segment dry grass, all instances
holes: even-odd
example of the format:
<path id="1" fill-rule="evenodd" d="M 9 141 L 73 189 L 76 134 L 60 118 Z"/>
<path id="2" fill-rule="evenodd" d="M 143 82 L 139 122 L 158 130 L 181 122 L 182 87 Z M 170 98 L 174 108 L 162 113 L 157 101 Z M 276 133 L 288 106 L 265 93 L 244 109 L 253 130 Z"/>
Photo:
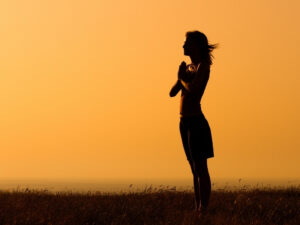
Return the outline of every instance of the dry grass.
<path id="1" fill-rule="evenodd" d="M 150 187 L 141 192 L 121 193 L 107 193 L 91 192 L 83 193 L 61 192 L 51 193 L 46 190 L 31 190 L 27 189 L 23 190 L 3 191 L 0 192 L 0 225 L 10 224 L 51 225 L 122 225 L 191 225 L 195 224 L 240 225 L 246 224 L 277 225 L 300 225 L 300 187 L 291 187 L 283 189 L 268 188 L 258 189 L 232 191 L 219 189 L 212 192 L 210 206 L 210 210 L 205 217 L 199 218 L 193 213 L 194 201 L 192 191 L 177 191 L 165 189 L 153 189 Z"/>

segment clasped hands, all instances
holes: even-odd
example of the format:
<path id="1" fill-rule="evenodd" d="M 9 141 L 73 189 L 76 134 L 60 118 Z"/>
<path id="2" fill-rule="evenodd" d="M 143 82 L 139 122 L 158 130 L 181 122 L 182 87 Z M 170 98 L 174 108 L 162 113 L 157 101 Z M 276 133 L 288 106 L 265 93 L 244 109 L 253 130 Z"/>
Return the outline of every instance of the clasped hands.
<path id="1" fill-rule="evenodd" d="M 194 77 L 192 74 L 187 71 L 187 66 L 185 62 L 183 60 L 179 67 L 178 74 L 178 81 L 181 80 L 186 82 L 190 82 Z"/>
<path id="2" fill-rule="evenodd" d="M 185 62 L 186 61 L 182 61 L 182 62 L 179 67 L 178 72 L 178 80 L 182 79 L 183 81 L 186 77 L 186 70 L 187 66 Z"/>
<path id="3" fill-rule="evenodd" d="M 179 67 L 177 78 L 178 78 L 176 83 L 172 88 L 169 95 L 171 96 L 169 97 L 173 97 L 176 96 L 179 91 L 180 91 L 182 87 L 181 80 L 186 80 L 187 75 L 186 71 L 187 67 L 185 62 L 183 60 L 181 64 Z"/>

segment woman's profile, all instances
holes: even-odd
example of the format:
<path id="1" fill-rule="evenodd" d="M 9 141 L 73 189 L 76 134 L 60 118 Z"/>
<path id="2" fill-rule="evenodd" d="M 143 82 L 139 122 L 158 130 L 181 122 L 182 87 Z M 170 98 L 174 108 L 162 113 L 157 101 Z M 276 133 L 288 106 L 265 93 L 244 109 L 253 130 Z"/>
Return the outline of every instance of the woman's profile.
<path id="1" fill-rule="evenodd" d="M 184 150 L 192 171 L 193 176 L 195 200 L 195 211 L 202 213 L 206 212 L 209 202 L 211 190 L 211 183 L 207 163 L 208 158 L 214 157 L 214 152 L 211 131 L 209 124 L 201 110 L 201 99 L 209 79 L 210 71 L 210 67 L 212 63 L 212 50 L 216 48 L 217 44 L 209 44 L 206 36 L 201 31 L 188 31 L 186 34 L 186 39 L 183 46 L 184 50 L 184 55 L 189 56 L 191 60 L 191 64 L 185 65 L 187 64 L 183 61 L 179 67 L 177 81 L 170 91 L 170 97 L 175 97 L 181 89 L 180 108 L 180 121 L 179 125 L 181 138 Z"/>

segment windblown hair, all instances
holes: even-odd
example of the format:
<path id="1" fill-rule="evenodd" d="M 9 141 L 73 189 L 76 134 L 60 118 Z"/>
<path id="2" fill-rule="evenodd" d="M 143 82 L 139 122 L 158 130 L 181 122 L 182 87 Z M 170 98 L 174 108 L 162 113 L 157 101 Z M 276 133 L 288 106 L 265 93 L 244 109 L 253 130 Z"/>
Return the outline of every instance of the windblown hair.
<path id="1" fill-rule="evenodd" d="M 218 47 L 218 44 L 210 44 L 209 45 L 208 40 L 205 34 L 199 31 L 190 31 L 186 32 L 186 38 L 190 38 L 192 40 L 198 45 L 200 52 L 201 60 L 207 62 L 211 65 L 213 56 L 211 52 L 216 48 Z"/>

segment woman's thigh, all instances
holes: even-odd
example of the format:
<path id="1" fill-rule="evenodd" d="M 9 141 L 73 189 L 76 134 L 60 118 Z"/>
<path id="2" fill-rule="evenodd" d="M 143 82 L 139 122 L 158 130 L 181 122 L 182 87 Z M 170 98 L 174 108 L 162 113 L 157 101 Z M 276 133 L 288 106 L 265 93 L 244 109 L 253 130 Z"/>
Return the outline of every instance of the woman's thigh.
<path id="1" fill-rule="evenodd" d="M 202 159 L 207 159 L 205 158 L 213 157 L 213 151 L 211 133 L 209 125 L 206 119 L 204 118 L 197 118 L 191 125 L 189 128 L 188 137 L 188 141 L 189 147 L 191 154 L 191 156 L 194 161 L 198 161 Z"/>
<path id="2" fill-rule="evenodd" d="M 187 160 L 191 162 L 192 160 L 191 151 L 190 153 L 189 136 L 189 128 L 186 123 L 185 123 L 182 121 L 180 121 L 179 125 L 180 129 L 180 133 L 183 146 Z"/>

